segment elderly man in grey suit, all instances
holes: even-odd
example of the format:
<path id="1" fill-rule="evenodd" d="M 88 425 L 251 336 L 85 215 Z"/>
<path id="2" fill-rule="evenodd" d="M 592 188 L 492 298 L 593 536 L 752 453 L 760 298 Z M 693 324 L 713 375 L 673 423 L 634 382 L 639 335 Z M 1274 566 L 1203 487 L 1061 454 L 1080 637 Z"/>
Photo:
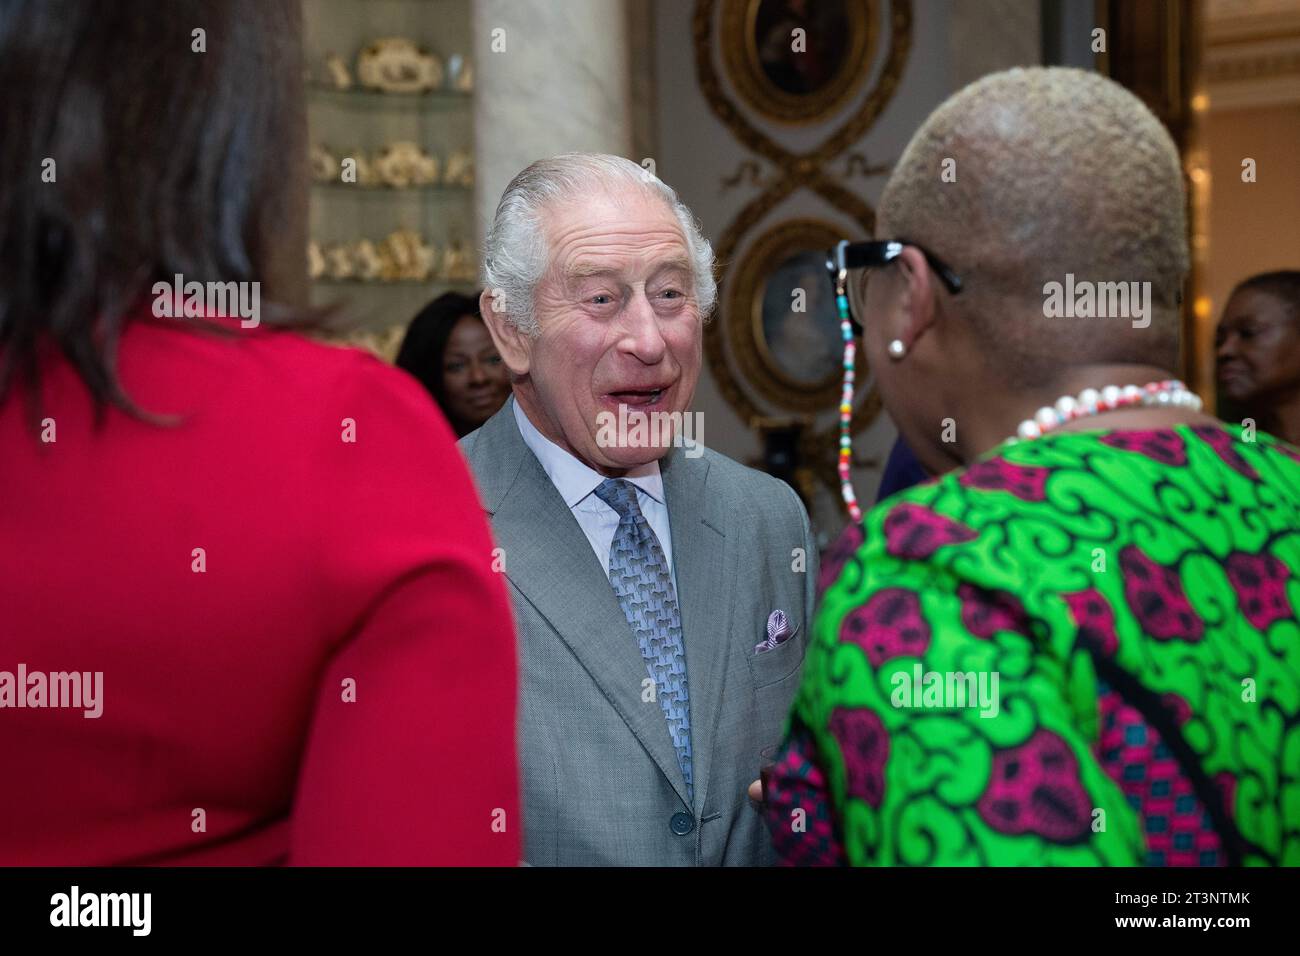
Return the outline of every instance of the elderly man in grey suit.
<path id="1" fill-rule="evenodd" d="M 762 751 L 778 742 L 799 676 L 813 608 L 816 555 L 805 509 L 788 485 L 703 448 L 689 411 L 701 366 L 702 326 L 716 299 L 712 251 L 689 212 L 667 185 L 629 160 L 597 154 L 571 154 L 533 163 L 504 192 L 487 237 L 482 313 L 512 378 L 513 400 L 462 442 L 500 548 L 501 569 L 509 580 L 521 645 L 521 733 L 525 859 L 533 865 L 753 865 L 773 862 L 771 843 L 746 790 L 759 774 Z"/>

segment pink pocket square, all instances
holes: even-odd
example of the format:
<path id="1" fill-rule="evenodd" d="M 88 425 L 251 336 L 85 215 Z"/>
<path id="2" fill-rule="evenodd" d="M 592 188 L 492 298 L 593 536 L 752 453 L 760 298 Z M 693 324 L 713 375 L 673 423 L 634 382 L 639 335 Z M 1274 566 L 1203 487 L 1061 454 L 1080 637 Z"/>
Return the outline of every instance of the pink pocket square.
<path id="1" fill-rule="evenodd" d="M 797 625 L 792 629 L 785 613 L 780 610 L 774 610 L 768 618 L 766 629 L 767 638 L 755 645 L 755 654 L 772 650 L 793 636 L 799 630 Z"/>

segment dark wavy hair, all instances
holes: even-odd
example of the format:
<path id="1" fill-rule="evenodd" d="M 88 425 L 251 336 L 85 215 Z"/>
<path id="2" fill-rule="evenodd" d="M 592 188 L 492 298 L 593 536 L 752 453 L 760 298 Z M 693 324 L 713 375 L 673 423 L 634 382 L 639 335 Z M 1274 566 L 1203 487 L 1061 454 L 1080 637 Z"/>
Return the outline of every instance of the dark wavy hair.
<path id="1" fill-rule="evenodd" d="M 299 0 L 0 0 L 0 358 L 0 401 L 16 380 L 31 384 L 31 409 L 39 405 L 40 355 L 52 348 L 67 358 L 88 388 L 100 415 L 111 404 L 138 415 L 116 374 L 116 350 L 128 315 L 159 281 L 180 274 L 201 282 L 260 281 L 270 320 L 305 298 L 306 187 Z"/>
<path id="2" fill-rule="evenodd" d="M 443 357 L 453 329 L 459 319 L 466 316 L 481 317 L 479 306 L 479 292 L 471 296 L 455 292 L 447 292 L 427 304 L 411 322 L 404 336 L 395 364 L 419 380 L 434 398 L 447 418 L 459 432 L 460 424 L 454 421 L 446 400 L 444 380 Z"/>

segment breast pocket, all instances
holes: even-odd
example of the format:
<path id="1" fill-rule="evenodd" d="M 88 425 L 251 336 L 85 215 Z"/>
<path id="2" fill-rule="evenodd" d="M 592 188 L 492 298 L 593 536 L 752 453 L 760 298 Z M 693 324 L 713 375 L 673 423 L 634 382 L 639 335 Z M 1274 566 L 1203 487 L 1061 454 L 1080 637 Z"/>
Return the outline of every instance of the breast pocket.
<path id="1" fill-rule="evenodd" d="M 760 688 L 782 681 L 798 669 L 803 660 L 805 643 L 805 635 L 801 629 L 771 650 L 756 652 L 752 642 L 747 648 L 752 679 L 755 687 Z"/>

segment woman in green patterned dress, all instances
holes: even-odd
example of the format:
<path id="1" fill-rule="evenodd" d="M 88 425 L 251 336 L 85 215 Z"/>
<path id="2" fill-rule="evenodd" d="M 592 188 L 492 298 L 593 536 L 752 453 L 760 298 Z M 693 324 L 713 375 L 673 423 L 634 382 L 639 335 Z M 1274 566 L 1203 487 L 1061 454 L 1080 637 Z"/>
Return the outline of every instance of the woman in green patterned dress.
<path id="1" fill-rule="evenodd" d="M 878 220 L 882 235 L 899 240 L 851 246 L 855 264 L 881 266 L 848 272 L 848 298 L 887 409 L 930 472 L 948 474 L 879 503 L 824 562 L 828 587 L 811 636 L 785 745 L 768 780 L 764 812 L 784 862 L 868 865 L 1300 865 L 1300 452 L 1266 434 L 1218 422 L 1170 373 L 1177 363 L 1179 290 L 1188 266 L 1178 153 L 1160 123 L 1128 92 L 1098 75 L 1056 68 L 993 74 L 960 92 L 937 110 L 913 139 L 886 187 Z M 1133 283 L 1127 310 L 1106 314 L 1100 282 Z M 1072 295 L 1065 315 L 1052 299 L 1064 288 Z M 955 179 L 939 179 L 949 159 Z"/>

